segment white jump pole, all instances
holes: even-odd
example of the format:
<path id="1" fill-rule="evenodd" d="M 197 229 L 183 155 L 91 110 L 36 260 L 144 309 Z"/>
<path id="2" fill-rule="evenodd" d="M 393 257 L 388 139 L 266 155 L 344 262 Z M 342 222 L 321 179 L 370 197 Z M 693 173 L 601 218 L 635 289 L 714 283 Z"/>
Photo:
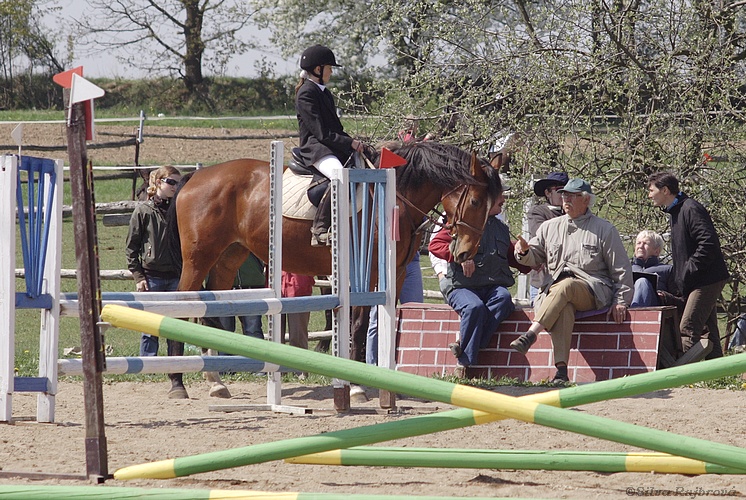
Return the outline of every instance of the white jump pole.
<path id="1" fill-rule="evenodd" d="M 47 392 L 39 392 L 37 396 L 37 422 L 54 422 L 55 414 L 55 400 L 58 384 L 59 331 L 61 278 L 60 276 L 62 248 L 62 218 L 63 180 L 63 162 L 58 160 L 55 164 L 55 169 L 57 182 L 53 185 L 47 184 L 46 189 L 55 191 L 51 207 L 44 207 L 48 211 L 45 215 L 49 230 L 49 236 L 44 273 L 45 292 L 52 297 L 52 309 L 41 309 L 40 338 L 39 377 L 48 379 Z"/>
<path id="2" fill-rule="evenodd" d="M 379 273 L 385 277 L 386 304 L 378 306 L 378 366 L 395 370 L 396 344 L 395 332 L 396 298 L 396 236 L 394 232 L 394 220 L 395 214 L 394 210 L 396 198 L 396 187 L 395 172 L 393 168 L 386 170 L 386 184 L 384 202 L 384 213 L 379 223 L 385 232 L 384 241 L 385 262 L 383 268 L 379 268 Z"/>
<path id="3" fill-rule="evenodd" d="M 275 297 L 281 297 L 282 255 L 283 241 L 282 234 L 283 230 L 282 217 L 282 193 L 283 185 L 282 181 L 284 158 L 284 143 L 280 141 L 272 141 L 270 153 L 270 194 L 269 201 L 270 205 L 269 214 L 269 244 L 268 263 L 269 287 L 274 290 Z M 267 375 L 267 405 L 281 405 L 281 373 L 273 372 Z M 269 314 L 269 325 L 270 341 L 281 343 L 281 323 L 282 317 L 280 313 Z"/>
<path id="4" fill-rule="evenodd" d="M 350 348 L 350 265 L 349 244 L 350 240 L 349 177 L 349 171 L 343 168 L 332 171 L 331 185 L 332 207 L 332 278 L 332 294 L 338 297 L 340 306 L 333 311 L 333 354 L 338 357 L 349 360 Z M 349 382 L 335 378 L 331 381 L 335 392 L 339 394 L 335 399 L 335 403 L 340 397 L 344 402 L 343 406 L 349 405 Z"/>
<path id="5" fill-rule="evenodd" d="M 7 422 L 12 419 L 12 396 L 14 388 L 15 320 L 15 275 L 9 271 L 15 269 L 16 235 L 15 221 L 17 160 L 15 156 L 3 155 L 0 160 L 0 237 L 4 243 L 0 247 L 0 269 L 4 270 L 0 275 L 0 318 L 4 318 L 0 322 L 0 421 Z"/>
<path id="6" fill-rule="evenodd" d="M 38 381 L 44 381 L 44 388 L 32 390 L 37 393 L 37 422 L 54 422 L 55 397 L 57 390 L 57 370 L 60 305 L 60 276 L 62 245 L 62 207 L 63 165 L 62 161 L 54 161 L 56 183 L 46 183 L 42 199 L 48 200 L 50 192 L 54 193 L 51 206 L 43 206 L 45 223 L 48 229 L 48 237 L 44 264 L 43 293 L 51 296 L 51 309 L 41 309 L 39 373 Z M 0 278 L 0 365 L 0 421 L 12 421 L 12 395 L 16 391 L 15 378 L 15 333 L 16 289 L 14 272 L 16 261 L 16 210 L 25 210 L 17 205 L 16 199 L 18 168 L 18 157 L 9 155 L 0 157 L 0 235 L 4 242 L 0 247 L 0 269 L 7 269 Z"/>

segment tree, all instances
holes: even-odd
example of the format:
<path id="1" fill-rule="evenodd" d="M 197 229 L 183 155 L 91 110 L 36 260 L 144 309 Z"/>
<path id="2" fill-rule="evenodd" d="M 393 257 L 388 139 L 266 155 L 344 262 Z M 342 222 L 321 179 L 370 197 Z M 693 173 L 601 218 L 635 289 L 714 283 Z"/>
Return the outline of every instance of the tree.
<path id="1" fill-rule="evenodd" d="M 0 5 L 0 76 L 4 93 L 1 105 L 5 107 L 32 107 L 49 104 L 36 101 L 38 94 L 44 94 L 34 81 L 34 74 L 38 72 L 42 73 L 41 80 L 63 69 L 67 60 L 57 52 L 55 36 L 40 24 L 43 16 L 58 9 L 36 0 L 1 0 Z"/>
<path id="2" fill-rule="evenodd" d="M 366 69 L 374 58 L 378 60 L 377 70 L 394 77 L 405 76 L 414 71 L 419 65 L 432 59 L 433 55 L 434 28 L 446 13 L 458 10 L 460 2 L 438 0 L 406 2 L 383 0 L 372 2 L 358 2 L 351 0 L 251 0 L 257 10 L 257 20 L 272 32 L 271 42 L 282 49 L 286 56 L 299 55 L 309 45 L 320 43 L 330 45 L 343 62 L 346 71 L 356 75 Z"/>
<path id="3" fill-rule="evenodd" d="M 121 62 L 153 74 L 175 76 L 181 79 L 190 95 L 207 99 L 204 81 L 204 67 L 214 74 L 222 74 L 229 59 L 244 52 L 253 46 L 253 42 L 241 39 L 239 32 L 248 25 L 252 17 L 252 12 L 244 2 L 221 0 L 91 0 L 92 13 L 79 22 L 84 35 L 84 47 L 98 51 L 115 50 Z"/>
<path id="4" fill-rule="evenodd" d="M 732 278 L 722 298 L 732 318 L 744 306 L 739 301 L 746 278 L 746 239 L 742 227 L 746 212 L 746 129 L 743 118 L 745 105 L 746 11 L 743 2 L 713 2 L 702 0 L 539 0 L 391 1 L 359 4 L 350 0 L 316 1 L 280 0 L 276 18 L 283 33 L 302 33 L 302 43 L 327 41 L 360 76 L 376 54 L 393 68 L 402 57 L 412 62 L 405 72 L 388 73 L 397 78 L 377 78 L 368 86 L 353 86 L 348 105 L 365 102 L 382 123 L 364 130 L 377 139 L 390 139 L 406 114 L 419 115 L 422 128 L 436 132 L 441 139 L 486 153 L 498 133 L 515 130 L 522 141 L 513 161 L 512 213 L 520 213 L 523 200 L 530 195 L 530 179 L 554 168 L 565 168 L 571 176 L 588 178 L 598 196 L 596 210 L 614 222 L 624 234 L 633 235 L 644 227 L 666 232 L 667 219 L 651 207 L 646 197 L 646 178 L 653 170 L 673 170 L 683 181 L 684 189 L 708 206 L 721 237 Z"/>

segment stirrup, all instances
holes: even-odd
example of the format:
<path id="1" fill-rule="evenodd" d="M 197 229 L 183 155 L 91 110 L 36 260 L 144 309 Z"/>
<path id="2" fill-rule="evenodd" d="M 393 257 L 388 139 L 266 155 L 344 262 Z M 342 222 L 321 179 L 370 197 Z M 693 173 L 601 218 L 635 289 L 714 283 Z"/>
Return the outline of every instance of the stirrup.
<path id="1" fill-rule="evenodd" d="M 317 233 L 312 233 L 311 242 L 311 247 L 317 247 L 330 246 L 331 242 L 330 233 L 328 232 Z"/>

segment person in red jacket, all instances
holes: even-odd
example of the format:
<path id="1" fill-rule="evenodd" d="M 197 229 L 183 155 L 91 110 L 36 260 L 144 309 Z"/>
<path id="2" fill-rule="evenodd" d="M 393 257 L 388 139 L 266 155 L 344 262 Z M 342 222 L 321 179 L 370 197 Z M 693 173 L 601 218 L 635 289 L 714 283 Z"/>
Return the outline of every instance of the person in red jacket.
<path id="1" fill-rule="evenodd" d="M 441 289 L 448 303 L 460 316 L 459 340 L 449 345 L 453 354 L 458 360 L 454 375 L 464 377 L 469 366 L 476 363 L 479 350 L 487 346 L 493 334 L 501 322 L 513 312 L 515 307 L 508 289 L 514 282 L 513 274 L 509 266 L 519 267 L 514 257 L 508 226 L 496 217 L 502 210 L 505 199 L 502 189 L 490 211 L 477 253 L 474 258 L 459 264 L 454 261 L 449 249 L 451 238 L 448 229 L 442 229 L 432 239 L 429 245 L 429 251 L 434 255 L 449 262 L 444 285 Z M 520 266 L 521 272 L 528 273 L 531 269 L 526 266 Z"/>
<path id="2" fill-rule="evenodd" d="M 285 343 L 286 322 L 289 336 L 289 342 L 291 346 L 306 349 L 308 348 L 308 327 L 310 316 L 310 312 L 299 312 L 282 314 L 281 330 L 282 342 Z M 313 287 L 315 283 L 315 277 L 303 275 L 282 271 L 282 276 L 281 293 L 282 297 L 296 297 L 311 296 L 313 293 Z"/>

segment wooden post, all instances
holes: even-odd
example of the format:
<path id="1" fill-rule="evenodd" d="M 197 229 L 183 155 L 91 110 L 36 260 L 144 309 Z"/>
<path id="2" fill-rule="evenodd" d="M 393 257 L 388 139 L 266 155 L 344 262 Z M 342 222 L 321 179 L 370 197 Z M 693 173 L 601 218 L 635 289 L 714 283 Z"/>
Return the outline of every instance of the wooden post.
<path id="1" fill-rule="evenodd" d="M 75 244 L 78 278 L 79 312 L 84 382 L 86 471 L 89 479 L 100 483 L 109 478 L 103 409 L 102 374 L 105 370 L 104 343 L 98 327 L 101 305 L 98 252 L 95 219 L 95 201 L 93 197 L 93 178 L 92 167 L 88 163 L 85 139 L 86 131 L 83 103 L 72 104 L 72 114 L 67 133 Z M 69 90 L 66 95 L 69 103 Z"/>

